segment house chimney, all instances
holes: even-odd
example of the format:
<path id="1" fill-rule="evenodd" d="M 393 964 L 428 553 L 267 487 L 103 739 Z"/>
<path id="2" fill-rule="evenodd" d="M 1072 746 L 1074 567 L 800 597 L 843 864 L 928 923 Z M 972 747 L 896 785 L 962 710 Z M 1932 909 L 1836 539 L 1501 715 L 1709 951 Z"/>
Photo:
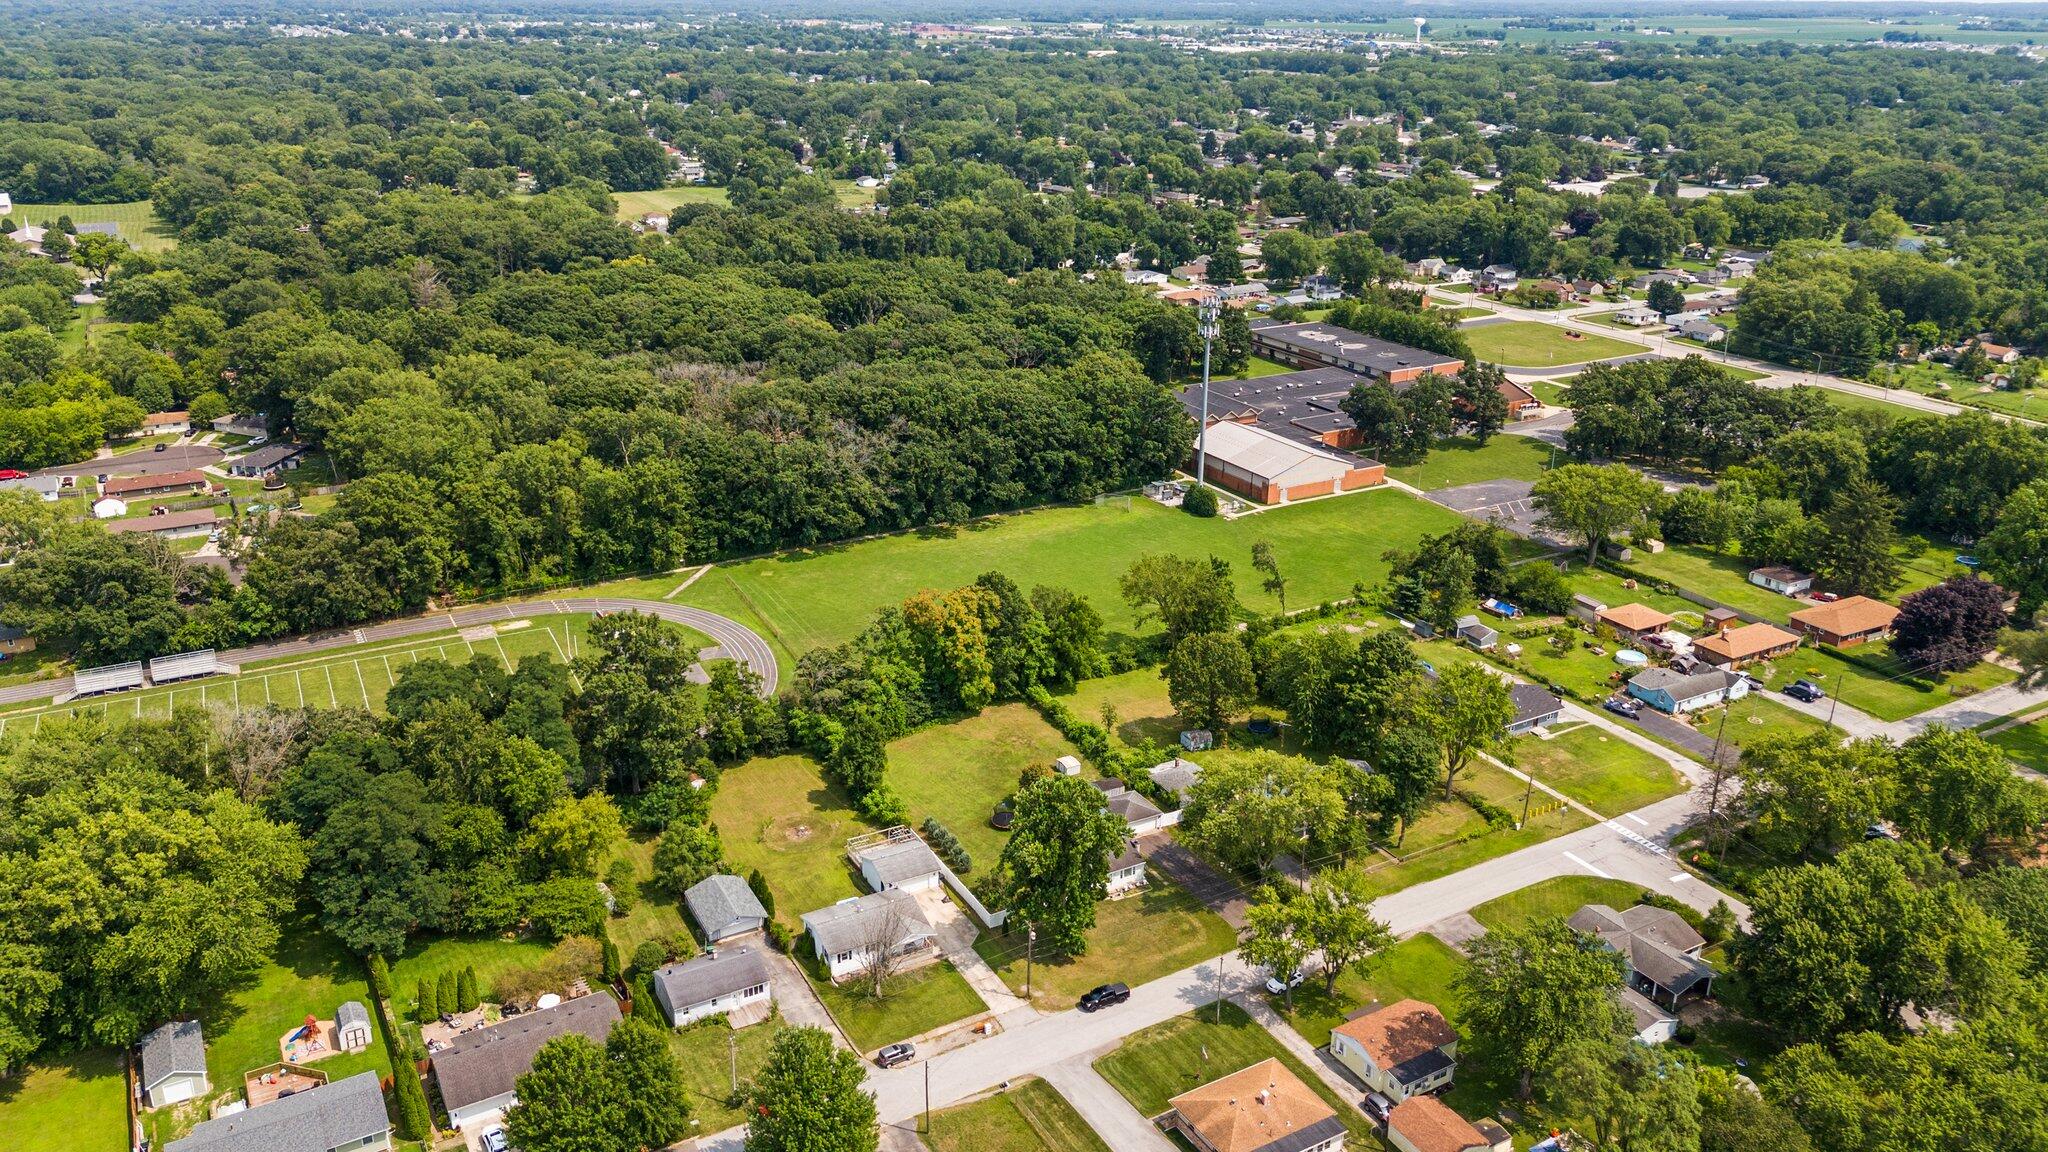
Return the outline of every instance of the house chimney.
<path id="1" fill-rule="evenodd" d="M 1268 1090 L 1261 1090 L 1257 1097 L 1257 1101 L 1262 1107 L 1268 1103 L 1269 1094 Z"/>

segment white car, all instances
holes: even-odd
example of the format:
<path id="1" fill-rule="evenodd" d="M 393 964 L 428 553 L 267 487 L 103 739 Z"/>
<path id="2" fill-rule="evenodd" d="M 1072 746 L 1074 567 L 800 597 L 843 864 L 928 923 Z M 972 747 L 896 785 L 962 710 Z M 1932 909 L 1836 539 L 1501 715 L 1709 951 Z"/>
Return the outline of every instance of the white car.
<path id="1" fill-rule="evenodd" d="M 479 1142 L 480 1148 L 485 1152 L 507 1152 L 509 1144 L 505 1130 L 501 1128 L 492 1128 L 482 1133 Z"/>
<path id="2" fill-rule="evenodd" d="M 1285 983 L 1281 981 L 1277 974 L 1268 976 L 1265 982 L 1265 986 L 1269 993 L 1276 995 L 1284 994 L 1288 989 L 1299 986 L 1305 981 L 1306 973 L 1298 967 L 1289 977 Z"/>

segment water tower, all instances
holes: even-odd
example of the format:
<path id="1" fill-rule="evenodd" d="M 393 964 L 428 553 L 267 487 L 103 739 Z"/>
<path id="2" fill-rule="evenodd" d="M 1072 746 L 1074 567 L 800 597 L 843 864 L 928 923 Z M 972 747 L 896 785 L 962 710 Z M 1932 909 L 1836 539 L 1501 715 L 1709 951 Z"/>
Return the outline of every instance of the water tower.
<path id="1" fill-rule="evenodd" d="M 1427 21 L 1425 17 L 1418 16 L 1413 18 L 1416 30 L 1416 41 L 1417 46 L 1421 46 L 1423 39 L 1423 29 Z"/>

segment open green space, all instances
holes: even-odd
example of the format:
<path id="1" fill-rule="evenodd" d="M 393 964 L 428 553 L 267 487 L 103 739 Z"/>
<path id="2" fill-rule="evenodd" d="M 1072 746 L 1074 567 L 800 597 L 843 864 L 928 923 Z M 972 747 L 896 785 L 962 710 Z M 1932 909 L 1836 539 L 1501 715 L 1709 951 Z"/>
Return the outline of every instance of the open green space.
<path id="1" fill-rule="evenodd" d="M 767 1021 L 735 1031 L 721 1017 L 703 1021 L 669 1033 L 670 1048 L 676 1053 L 690 1101 L 693 1132 L 700 1134 L 718 1133 L 745 1122 L 745 1113 L 733 1091 L 736 1066 L 739 1091 L 744 1092 L 766 1062 L 776 1032 L 782 1027 L 779 1015 Z"/>
<path id="2" fill-rule="evenodd" d="M 1514 321 L 1464 328 L 1463 333 L 1478 359 L 1512 367 L 1551 367 L 1597 361 L 1644 353 L 1649 350 L 1641 345 L 1536 321 Z"/>
<path id="3" fill-rule="evenodd" d="M 2004 751 L 2015 763 L 2037 772 L 2048 772 L 2048 720 L 2037 719 L 1999 731 L 1987 737 L 1990 742 Z"/>
<path id="4" fill-rule="evenodd" d="M 124 1152 L 131 1148 L 126 1107 L 127 1091 L 122 1052 L 111 1049 L 90 1050 L 42 1057 L 0 1079 L 0 1131 L 10 1152 Z"/>
<path id="5" fill-rule="evenodd" d="M 422 982 L 436 982 L 443 973 L 459 973 L 466 968 L 474 969 L 481 1000 L 495 1001 L 496 983 L 502 975 L 535 967 L 549 954 L 553 945 L 538 940 L 506 937 L 437 937 L 410 945 L 406 954 L 390 965 L 393 1012 L 403 1016 L 411 1013 L 417 1005 L 416 988 Z"/>
<path id="6" fill-rule="evenodd" d="M 149 200 L 113 204 L 15 204 L 10 216 L 18 226 L 42 225 L 45 221 L 53 222 L 61 216 L 69 216 L 74 226 L 91 223 L 111 223 L 117 226 L 120 236 L 139 251 L 158 252 L 175 247 L 176 240 L 168 225 L 157 216 Z"/>
<path id="7" fill-rule="evenodd" d="M 1692 715 L 1693 726 L 1703 734 L 1739 748 L 1761 740 L 1804 735 L 1825 730 L 1826 723 L 1756 692 L 1752 692 L 1724 707 L 1699 710 Z"/>
<path id="8" fill-rule="evenodd" d="M 1929 414 L 1918 409 L 1890 401 L 1834 388 L 1821 388 L 1822 392 L 1831 405 L 1844 412 L 1869 412 L 1897 419 L 1920 417 Z"/>
<path id="9" fill-rule="evenodd" d="M 1627 566 L 1647 575 L 1773 621 L 1783 622 L 1804 603 L 1749 582 L 1747 573 L 1756 566 L 1735 555 L 1694 546 L 1673 544 L 1656 553 L 1638 548 Z"/>
<path id="10" fill-rule="evenodd" d="M 990 1096 L 933 1113 L 922 1141 L 933 1152 L 1110 1152 L 1108 1145 L 1051 1085 L 1036 1078 L 1025 1078 Z"/>
<path id="11" fill-rule="evenodd" d="M 1586 723 L 1552 732 L 1547 739 L 1531 734 L 1516 739 L 1514 765 L 1544 784 L 1611 818 L 1684 791 L 1686 783 L 1666 761 L 1592 724 Z"/>
<path id="12" fill-rule="evenodd" d="M 634 221 L 649 213 L 666 213 L 680 206 L 692 204 L 710 204 L 722 206 L 728 202 L 725 188 L 700 185 L 682 185 L 644 191 L 612 193 L 617 219 L 621 222 Z"/>
<path id="13" fill-rule="evenodd" d="M 1083 993 L 1105 982 L 1120 981 L 1135 986 L 1225 953 L 1237 945 L 1235 930 L 1188 892 L 1152 870 L 1150 885 L 1140 893 L 1098 903 L 1096 925 L 1088 935 L 1088 951 L 1080 957 L 1047 956 L 1042 950 L 1030 959 L 1030 988 L 1034 1001 L 1046 1009 L 1070 1007 Z M 1019 996 L 1025 993 L 1027 960 L 1025 938 L 1021 931 L 1004 934 L 983 933 L 975 949 Z"/>
<path id="14" fill-rule="evenodd" d="M 1902 720 L 1950 701 L 2010 682 L 2018 674 L 2003 666 L 1983 661 L 1963 671 L 1936 677 L 1919 675 L 1891 654 L 1888 642 L 1879 641 L 1858 646 L 1846 653 L 1825 646 L 1809 645 L 1771 662 L 1753 667 L 1751 672 L 1778 689 L 1800 678 L 1810 679 L 1849 706 L 1885 721 Z"/>
<path id="15" fill-rule="evenodd" d="M 1489 930 L 1517 927 L 1540 919 L 1567 918 L 1585 904 L 1598 903 L 1623 910 L 1636 903 L 1643 890 L 1641 886 L 1610 878 L 1572 875 L 1550 878 L 1473 907 L 1470 915 Z"/>
<path id="16" fill-rule="evenodd" d="M 1115 722 L 1109 729 L 1111 736 L 1125 746 L 1135 748 L 1154 743 L 1170 751 L 1177 742 L 1180 726 L 1163 677 L 1157 668 L 1140 668 L 1128 672 L 1081 682 L 1064 702 L 1081 719 L 1100 724 L 1103 719 L 1103 707 L 1107 705 L 1113 709 Z"/>
<path id="17" fill-rule="evenodd" d="M 1528 382 L 1525 386 L 1545 405 L 1551 407 L 1568 407 L 1569 378 L 1559 380 L 1536 380 Z"/>
<path id="18" fill-rule="evenodd" d="M 941 960 L 890 977 L 882 997 L 870 997 L 858 979 L 838 986 L 825 981 L 810 963 L 803 964 L 822 1002 L 856 1048 L 865 1053 L 897 1041 L 915 1037 L 986 1010 L 986 1004 L 949 961 Z"/>
<path id="19" fill-rule="evenodd" d="M 1325 991 L 1323 979 L 1310 979 L 1295 989 L 1291 1011 L 1284 996 L 1270 996 L 1269 1000 L 1312 1045 L 1327 1046 L 1331 1031 L 1352 1013 L 1374 1002 L 1388 1003 L 1411 998 L 1434 1004 L 1455 1021 L 1458 1006 L 1452 980 L 1467 964 L 1462 956 L 1436 936 L 1425 932 L 1406 938 L 1372 956 L 1363 970 L 1350 969 L 1338 977 L 1334 993 Z"/>
<path id="20" fill-rule="evenodd" d="M 1386 846 L 1399 860 L 1376 855 L 1357 858 L 1348 866 L 1363 870 L 1374 895 L 1383 895 L 1446 875 L 1589 825 L 1593 821 L 1579 810 L 1561 804 L 1543 812 L 1539 796 L 1535 813 L 1523 828 L 1490 829 L 1472 808 L 1455 800 L 1441 800 L 1412 825 L 1400 846 Z M 1461 772 L 1457 787 L 1518 815 L 1527 789 L 1525 782 L 1491 765 L 1480 763 Z"/>
<path id="21" fill-rule="evenodd" d="M 1461 321 L 1496 315 L 1495 310 L 1489 308 L 1473 305 L 1467 305 L 1446 309 L 1436 309 L 1437 314 L 1447 315 L 1453 319 Z"/>
<path id="22" fill-rule="evenodd" d="M 1535 481 L 1550 465 L 1555 451 L 1551 446 L 1530 437 L 1499 434 L 1482 446 L 1468 436 L 1437 440 L 1422 463 L 1390 467 L 1389 475 L 1405 483 L 1428 491 L 1483 481 L 1505 479 Z"/>
<path id="23" fill-rule="evenodd" d="M 955 834 L 970 855 L 975 870 L 994 869 L 1008 837 L 988 825 L 996 804 L 1016 791 L 1021 772 L 1034 765 L 1050 766 L 1054 759 L 1077 751 L 1027 704 L 1013 703 L 988 708 L 976 715 L 949 724 L 932 725 L 888 745 L 888 780 L 908 805 L 914 825 L 933 817 Z"/>
<path id="24" fill-rule="evenodd" d="M 723 772 L 710 810 L 729 862 L 740 875 L 759 868 L 775 897 L 777 919 L 797 931 L 801 915 L 865 892 L 847 860 L 843 848 L 850 837 L 872 830 L 853 812 L 850 797 L 836 784 L 826 781 L 818 764 L 804 756 L 788 755 L 753 760 Z"/>
<path id="25" fill-rule="evenodd" d="M 1380 490 L 1270 509 L 1233 520 L 1196 518 L 1137 496 L 1098 504 L 1047 508 L 840 545 L 784 553 L 714 568 L 677 598 L 752 624 L 789 656 L 849 639 L 870 622 L 875 612 L 923 589 L 962 586 L 987 570 L 1003 571 L 1024 588 L 1041 583 L 1063 585 L 1087 597 L 1113 631 L 1137 630 L 1136 615 L 1118 593 L 1117 580 L 1133 561 L 1150 552 L 1219 557 L 1233 564 L 1240 601 L 1257 613 L 1281 607 L 1249 570 L 1250 546 L 1267 540 L 1287 581 L 1287 603 L 1294 606 L 1348 596 L 1354 583 L 1376 586 L 1387 573 L 1380 554 L 1459 524 L 1457 514 L 1399 491 Z"/>
<path id="26" fill-rule="evenodd" d="M 631 910 L 608 921 L 607 930 L 622 957 L 630 958 L 638 944 L 655 939 L 666 944 L 688 935 L 689 931 L 678 899 L 658 887 L 653 881 L 653 853 L 658 839 L 651 835 L 634 835 L 623 838 L 613 851 L 613 858 L 626 860 L 633 869 L 635 901 Z"/>

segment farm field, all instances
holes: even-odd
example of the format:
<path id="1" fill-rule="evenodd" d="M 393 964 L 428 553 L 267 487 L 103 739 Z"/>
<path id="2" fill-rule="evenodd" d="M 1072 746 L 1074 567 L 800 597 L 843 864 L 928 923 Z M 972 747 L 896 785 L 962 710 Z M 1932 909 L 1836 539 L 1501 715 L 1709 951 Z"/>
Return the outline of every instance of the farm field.
<path id="1" fill-rule="evenodd" d="M 1136 615 L 1117 591 L 1117 580 L 1132 561 L 1150 552 L 1219 557 L 1233 563 L 1239 598 L 1252 611 L 1271 612 L 1280 606 L 1249 572 L 1249 548 L 1255 540 L 1269 541 L 1288 583 L 1288 604 L 1295 606 L 1349 595 L 1354 583 L 1377 585 L 1388 571 L 1380 553 L 1459 524 L 1458 515 L 1398 491 L 1380 490 L 1280 507 L 1235 519 L 1199 519 L 1136 496 L 1107 503 L 1049 508 L 830 547 L 793 551 L 715 568 L 678 597 L 678 601 L 721 612 L 757 628 L 787 656 L 845 641 L 865 627 L 875 612 L 921 589 L 962 586 L 987 570 L 1003 571 L 1027 589 L 1037 583 L 1061 584 L 1087 597 L 1113 633 L 1137 631 Z"/>
<path id="2" fill-rule="evenodd" d="M 1509 367 L 1555 367 L 1647 353 L 1648 349 L 1641 345 L 1592 334 L 1578 333 L 1583 339 L 1571 339 L 1566 334 L 1570 329 L 1537 321 L 1512 321 L 1464 328 L 1463 333 L 1477 358 Z"/>
<path id="3" fill-rule="evenodd" d="M 1490 480 L 1509 479 L 1535 481 L 1550 466 L 1554 450 L 1550 445 L 1526 436 L 1497 434 L 1485 446 L 1468 437 L 1438 440 L 1422 463 L 1390 467 L 1388 472 L 1393 478 L 1427 491 Z"/>
<path id="4" fill-rule="evenodd" d="M 1031 990 L 1034 1001 L 1044 1010 L 1061 1010 L 1072 1006 L 1083 993 L 1105 982 L 1120 981 L 1136 986 L 1230 951 L 1238 943 L 1235 930 L 1188 892 L 1166 880 L 1154 868 L 1149 886 L 1141 893 L 1097 903 L 1096 927 L 1089 933 L 1087 954 L 1077 958 L 1048 957 L 1041 948 L 1031 964 Z M 1024 995 L 1026 959 L 1024 935 L 984 933 L 976 942 L 976 950 L 1014 992 Z"/>
<path id="5" fill-rule="evenodd" d="M 1547 740 L 1532 734 L 1517 738 L 1514 765 L 1540 782 L 1612 818 L 1685 791 L 1685 781 L 1663 760 L 1589 722 L 1557 728 Z"/>
<path id="6" fill-rule="evenodd" d="M 723 206 L 728 202 L 725 188 L 700 185 L 683 185 L 651 190 L 612 193 L 616 218 L 621 222 L 635 221 L 647 213 L 663 213 L 686 204 L 710 204 Z"/>
<path id="7" fill-rule="evenodd" d="M 717 826 L 729 862 L 741 876 L 758 867 L 775 897 L 777 919 L 798 931 L 801 915 L 865 892 L 844 856 L 844 844 L 853 836 L 871 830 L 852 810 L 850 797 L 837 785 L 825 780 L 818 765 L 804 756 L 789 755 L 753 760 L 723 772 L 711 808 L 712 823 Z"/>
<path id="8" fill-rule="evenodd" d="M 990 1096 L 935 1112 L 922 1139 L 931 1152 L 1110 1152 L 1108 1146 L 1050 1083 L 1030 1077 Z"/>
<path id="9" fill-rule="evenodd" d="M 74 225 L 93 223 L 111 223 L 116 225 L 122 238 L 139 251 L 158 252 L 175 248 L 176 240 L 169 227 L 157 217 L 149 200 L 114 204 L 34 204 L 16 203 L 10 215 L 17 225 L 38 225 L 68 215 Z"/>

